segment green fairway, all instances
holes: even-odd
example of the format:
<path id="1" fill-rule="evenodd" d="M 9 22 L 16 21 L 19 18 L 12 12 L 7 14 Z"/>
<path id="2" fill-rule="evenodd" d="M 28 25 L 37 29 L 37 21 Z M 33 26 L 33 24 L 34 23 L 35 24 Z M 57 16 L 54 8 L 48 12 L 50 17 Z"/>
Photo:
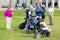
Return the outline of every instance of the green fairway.
<path id="1" fill-rule="evenodd" d="M 36 39 L 34 38 L 34 34 L 26 34 L 25 31 L 18 28 L 19 24 L 21 23 L 24 22 L 24 18 L 21 18 L 25 16 L 24 10 L 22 11 L 22 10 L 15 10 L 15 11 L 13 11 L 13 18 L 12 18 L 11 30 L 6 30 L 6 21 L 5 21 L 5 17 L 3 16 L 3 11 L 0 12 L 0 40 L 60 40 L 60 31 L 59 30 L 60 30 L 60 11 L 58 11 L 56 10 L 54 14 L 54 25 L 50 25 L 51 26 L 51 29 L 52 29 L 51 36 L 50 37 L 45 37 L 45 36 L 39 39 Z M 46 18 L 45 21 L 47 24 L 49 24 L 49 21 L 48 21 L 48 16 L 46 16 Z M 47 14 L 46 15 L 47 15 Z M 16 30 L 15 30 L 16 29 Z"/>

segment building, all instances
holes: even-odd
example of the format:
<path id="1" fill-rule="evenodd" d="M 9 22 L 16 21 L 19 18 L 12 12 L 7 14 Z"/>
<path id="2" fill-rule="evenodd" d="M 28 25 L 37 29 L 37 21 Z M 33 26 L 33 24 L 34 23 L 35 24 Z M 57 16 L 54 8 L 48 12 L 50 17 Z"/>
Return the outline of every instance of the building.
<path id="1" fill-rule="evenodd" d="M 23 1 L 28 5 L 32 5 L 34 8 L 36 5 L 36 3 L 45 4 L 47 9 L 49 6 L 53 6 L 51 7 L 60 9 L 60 0 L 0 0 L 0 7 L 10 5 L 12 9 L 13 8 L 14 8 L 16 4 L 20 5 L 18 6 L 21 7 Z"/>

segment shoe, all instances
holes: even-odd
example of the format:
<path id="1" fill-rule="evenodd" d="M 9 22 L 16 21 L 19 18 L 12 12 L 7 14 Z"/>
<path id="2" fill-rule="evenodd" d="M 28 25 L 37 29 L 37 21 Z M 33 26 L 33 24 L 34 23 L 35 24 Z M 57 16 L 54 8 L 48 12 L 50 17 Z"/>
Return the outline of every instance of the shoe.
<path id="1" fill-rule="evenodd" d="M 50 24 L 48 25 L 52 25 L 54 24 Z"/>
<path id="2" fill-rule="evenodd" d="M 31 31 L 30 30 L 26 30 L 26 33 L 31 34 Z"/>
<path id="3" fill-rule="evenodd" d="M 36 37 L 38 40 L 40 36 L 38 35 Z"/>
<path id="4" fill-rule="evenodd" d="M 11 30 L 9 27 L 7 30 Z"/>

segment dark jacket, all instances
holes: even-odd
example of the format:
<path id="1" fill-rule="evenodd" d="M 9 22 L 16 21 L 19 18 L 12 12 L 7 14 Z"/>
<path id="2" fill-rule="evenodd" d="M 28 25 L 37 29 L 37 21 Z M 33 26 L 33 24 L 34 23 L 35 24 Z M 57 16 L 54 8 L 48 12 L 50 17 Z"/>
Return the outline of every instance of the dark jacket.
<path id="1" fill-rule="evenodd" d="M 44 10 L 41 6 L 41 8 L 36 8 L 36 10 L 35 11 L 37 16 L 42 16 L 44 14 L 45 10 L 45 8 Z"/>
<path id="2" fill-rule="evenodd" d="M 32 13 L 33 12 L 29 9 L 26 9 L 26 18 L 27 18 L 31 17 Z M 29 11 L 31 11 L 31 14 L 29 14 Z"/>

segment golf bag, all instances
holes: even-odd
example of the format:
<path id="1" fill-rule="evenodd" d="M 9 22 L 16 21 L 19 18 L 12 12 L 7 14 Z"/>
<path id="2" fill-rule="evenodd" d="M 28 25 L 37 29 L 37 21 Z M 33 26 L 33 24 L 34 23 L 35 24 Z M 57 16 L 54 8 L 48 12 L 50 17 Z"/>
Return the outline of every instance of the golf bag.
<path id="1" fill-rule="evenodd" d="M 26 24 L 26 20 L 25 22 L 21 23 L 19 26 L 20 29 L 24 29 Z"/>

